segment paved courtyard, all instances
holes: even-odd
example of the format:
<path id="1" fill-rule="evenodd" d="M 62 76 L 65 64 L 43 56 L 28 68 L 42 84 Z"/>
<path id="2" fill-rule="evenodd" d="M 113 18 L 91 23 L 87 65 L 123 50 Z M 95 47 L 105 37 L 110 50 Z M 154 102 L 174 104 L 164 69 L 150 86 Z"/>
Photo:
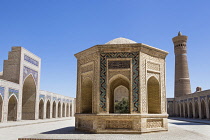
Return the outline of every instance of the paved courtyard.
<path id="1" fill-rule="evenodd" d="M 169 123 L 169 131 L 161 132 L 157 133 L 135 134 L 91 134 L 74 131 L 74 118 L 70 117 L 72 118 L 58 119 L 48 120 L 45 122 L 43 122 L 47 120 L 24 121 L 11 123 L 0 123 L 0 140 L 16 140 L 21 137 L 37 138 L 54 139 L 102 139 L 106 140 L 113 139 L 111 140 L 122 139 L 129 139 L 136 140 L 134 139 L 153 140 L 159 140 L 157 139 L 166 140 L 190 140 L 188 139 L 195 140 L 201 139 L 204 140 L 210 140 L 210 121 L 197 120 L 201 123 L 194 122 L 197 121 L 192 119 L 191 118 L 191 122 L 183 121 L 172 118 L 173 119 L 168 119 Z"/>

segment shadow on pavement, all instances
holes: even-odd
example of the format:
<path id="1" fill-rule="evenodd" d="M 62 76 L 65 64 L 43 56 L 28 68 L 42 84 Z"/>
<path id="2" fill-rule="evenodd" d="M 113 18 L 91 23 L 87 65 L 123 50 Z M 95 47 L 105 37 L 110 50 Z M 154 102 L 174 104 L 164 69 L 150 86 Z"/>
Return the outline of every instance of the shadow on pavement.
<path id="1" fill-rule="evenodd" d="M 41 133 L 42 134 L 92 134 L 90 133 L 81 131 L 77 131 L 76 132 L 75 127 L 64 127 L 66 128 L 56 129 L 54 130 Z"/>
<path id="2" fill-rule="evenodd" d="M 180 125 L 208 125 L 206 124 L 198 123 L 190 122 L 170 122 L 171 124 Z"/>

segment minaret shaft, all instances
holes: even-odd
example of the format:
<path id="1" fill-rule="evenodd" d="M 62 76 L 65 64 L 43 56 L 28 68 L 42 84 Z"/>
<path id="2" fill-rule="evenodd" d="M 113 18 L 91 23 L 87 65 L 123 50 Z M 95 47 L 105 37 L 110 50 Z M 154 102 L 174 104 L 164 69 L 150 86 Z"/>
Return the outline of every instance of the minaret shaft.
<path id="1" fill-rule="evenodd" d="M 178 36 L 177 36 L 172 39 L 174 44 L 175 60 L 175 84 L 174 91 L 175 89 L 174 96 L 177 97 L 178 97 L 186 95 L 191 93 L 191 88 L 189 74 L 188 66 L 187 55 L 187 48 L 186 44 L 187 40 L 187 36 L 184 36 L 179 33 Z"/>

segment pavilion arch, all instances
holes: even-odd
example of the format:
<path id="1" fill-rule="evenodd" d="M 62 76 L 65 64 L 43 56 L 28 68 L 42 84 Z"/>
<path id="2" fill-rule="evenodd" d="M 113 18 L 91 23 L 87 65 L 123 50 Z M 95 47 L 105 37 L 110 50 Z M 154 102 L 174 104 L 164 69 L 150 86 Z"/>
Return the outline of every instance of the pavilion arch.
<path id="1" fill-rule="evenodd" d="M 13 96 L 10 96 L 8 103 L 8 110 L 7 121 L 16 121 L 17 119 L 17 101 L 18 101 L 15 95 L 11 95 Z"/>
<path id="2" fill-rule="evenodd" d="M 189 118 L 193 118 L 193 107 L 192 102 L 189 102 Z"/>
<path id="3" fill-rule="evenodd" d="M 160 85 L 158 80 L 153 76 L 149 78 L 147 82 L 147 86 L 148 102 L 148 113 L 151 114 L 161 114 L 161 104 Z"/>
<path id="4" fill-rule="evenodd" d="M 30 74 L 24 81 L 22 95 L 22 119 L 25 120 L 34 120 L 35 118 L 35 112 L 36 96 L 36 86 L 35 81 L 32 75 Z"/>
<path id="5" fill-rule="evenodd" d="M 3 109 L 3 99 L 1 95 L 0 96 L 0 123 L 2 121 Z"/>
<path id="6" fill-rule="evenodd" d="M 50 100 L 48 100 L 46 104 L 46 118 L 49 119 L 50 117 Z"/>
<path id="7" fill-rule="evenodd" d="M 44 117 L 44 103 L 43 99 L 40 99 L 39 104 L 39 119 L 43 119 Z"/>
<path id="8" fill-rule="evenodd" d="M 81 105 L 81 113 L 90 113 L 91 115 L 92 111 L 92 90 L 93 92 L 92 86 L 93 88 L 92 84 L 92 80 L 90 78 L 86 78 L 82 81 L 81 92 L 81 103 L 80 101 Z"/>
<path id="9" fill-rule="evenodd" d="M 69 103 L 67 103 L 66 108 L 66 117 L 69 117 L 70 113 L 69 111 L 70 107 L 69 109 Z"/>
<path id="10" fill-rule="evenodd" d="M 65 107 L 65 103 L 63 103 L 62 108 L 62 117 L 65 117 L 65 110 L 66 112 Z"/>
<path id="11" fill-rule="evenodd" d="M 57 115 L 60 119 L 61 115 L 61 104 L 59 100 L 58 105 L 58 110 Z"/>
<path id="12" fill-rule="evenodd" d="M 206 105 L 204 100 L 201 100 L 201 117 L 202 119 L 206 119 L 207 118 L 206 111 Z"/>
<path id="13" fill-rule="evenodd" d="M 57 102 L 53 101 L 52 110 L 52 118 L 56 118 L 56 103 Z"/>
<path id="14" fill-rule="evenodd" d="M 183 103 L 185 104 L 185 118 L 188 118 L 188 111 L 187 102 Z"/>
<path id="15" fill-rule="evenodd" d="M 109 113 L 130 113 L 130 83 L 128 79 L 124 76 L 120 74 L 118 74 L 110 79 L 109 84 L 109 97 L 108 95 L 109 103 Z M 117 109 L 117 102 L 118 104 L 121 100 L 122 102 L 122 106 L 125 106 L 121 109 L 123 110 Z M 116 100 L 119 99 L 119 101 Z"/>
<path id="16" fill-rule="evenodd" d="M 194 105 L 195 107 L 194 106 L 195 114 L 195 118 L 199 118 L 199 112 L 198 101 L 195 101 Z"/>

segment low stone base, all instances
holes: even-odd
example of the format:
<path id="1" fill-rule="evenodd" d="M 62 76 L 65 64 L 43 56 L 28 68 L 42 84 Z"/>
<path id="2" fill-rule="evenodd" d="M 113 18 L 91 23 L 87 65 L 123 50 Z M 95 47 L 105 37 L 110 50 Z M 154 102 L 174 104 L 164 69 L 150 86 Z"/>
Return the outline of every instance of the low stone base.
<path id="1" fill-rule="evenodd" d="M 144 133 L 158 131 L 167 131 L 168 129 L 168 121 L 167 123 L 168 114 L 75 114 L 75 126 L 76 130 L 87 131 L 93 133 L 99 133 L 120 134 L 131 134 Z"/>

